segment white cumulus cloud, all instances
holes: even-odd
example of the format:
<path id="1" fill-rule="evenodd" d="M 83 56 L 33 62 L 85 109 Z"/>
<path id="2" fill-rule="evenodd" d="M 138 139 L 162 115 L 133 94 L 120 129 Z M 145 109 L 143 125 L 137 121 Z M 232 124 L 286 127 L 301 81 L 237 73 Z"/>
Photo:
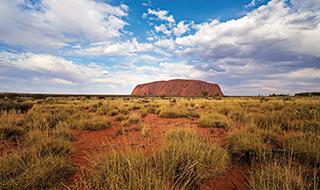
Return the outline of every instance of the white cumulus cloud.
<path id="1" fill-rule="evenodd" d="M 148 13 L 144 13 L 143 16 L 143 18 L 147 18 L 149 15 L 153 15 L 157 17 L 155 19 L 166 21 L 170 23 L 175 23 L 175 21 L 173 15 L 168 15 L 169 13 L 169 11 L 165 10 L 159 10 L 161 9 L 156 10 L 148 9 Z"/>
<path id="2" fill-rule="evenodd" d="M 44 0 L 34 3 L 29 2 L 29 0 L 23 1 L 2 0 L 0 3 L 0 42 L 12 45 L 22 45 L 32 50 L 40 50 L 44 51 L 43 48 L 49 48 L 54 49 L 66 46 L 68 42 L 83 42 L 87 41 L 91 42 L 107 40 L 121 36 L 121 31 L 127 23 L 121 18 L 128 15 L 128 8 L 126 5 L 112 6 L 106 3 L 89 0 L 53 0 Z"/>

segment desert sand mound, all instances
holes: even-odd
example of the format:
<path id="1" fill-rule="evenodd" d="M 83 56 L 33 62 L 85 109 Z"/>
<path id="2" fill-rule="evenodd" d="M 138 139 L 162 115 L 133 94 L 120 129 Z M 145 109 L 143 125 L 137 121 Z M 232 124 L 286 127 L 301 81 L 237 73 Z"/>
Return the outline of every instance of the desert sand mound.
<path id="1" fill-rule="evenodd" d="M 135 87 L 131 94 L 132 95 L 155 95 L 162 96 L 160 95 L 183 96 L 201 96 L 205 94 L 205 95 L 212 96 L 224 96 L 219 86 L 219 85 L 206 82 L 197 80 L 193 80 L 175 79 L 176 80 L 162 81 L 158 81 L 144 84 L 140 84 Z"/>

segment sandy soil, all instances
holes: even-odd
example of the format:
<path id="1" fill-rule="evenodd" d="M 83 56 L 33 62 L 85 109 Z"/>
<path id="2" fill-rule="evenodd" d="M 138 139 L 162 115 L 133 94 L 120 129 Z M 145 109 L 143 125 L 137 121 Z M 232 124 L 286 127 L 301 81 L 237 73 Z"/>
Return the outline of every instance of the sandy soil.
<path id="1" fill-rule="evenodd" d="M 149 114 L 144 118 L 142 118 L 142 122 L 146 122 L 149 126 L 150 130 L 147 137 L 143 137 L 138 129 L 138 124 L 134 124 L 129 127 L 122 127 L 119 121 L 114 121 L 112 117 L 106 117 L 112 121 L 112 127 L 108 129 L 99 131 L 88 131 L 74 130 L 75 141 L 73 141 L 73 145 L 76 149 L 76 151 L 72 156 L 72 161 L 79 167 L 90 167 L 89 155 L 96 154 L 100 152 L 110 150 L 111 147 L 116 150 L 135 149 L 142 151 L 151 156 L 155 154 L 164 141 L 164 135 L 168 130 L 181 127 L 186 128 L 192 128 L 196 130 L 200 136 L 212 142 L 214 142 L 222 146 L 226 146 L 226 136 L 228 132 L 226 130 L 219 128 L 214 128 L 210 129 L 206 128 L 200 128 L 196 127 L 198 119 L 177 118 L 173 119 L 161 118 L 155 114 Z M 245 177 L 248 167 L 238 164 L 233 166 L 222 175 L 214 179 L 207 180 L 201 187 L 201 190 L 212 190 L 243 189 L 245 186 Z M 68 182 L 72 184 L 75 180 L 75 176 L 68 178 Z"/>

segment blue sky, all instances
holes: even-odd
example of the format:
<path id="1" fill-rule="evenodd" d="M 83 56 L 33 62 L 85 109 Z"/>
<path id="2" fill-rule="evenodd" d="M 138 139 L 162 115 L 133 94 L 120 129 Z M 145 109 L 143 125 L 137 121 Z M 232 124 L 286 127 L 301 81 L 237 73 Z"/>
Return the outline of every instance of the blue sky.
<path id="1" fill-rule="evenodd" d="M 130 94 L 136 84 L 180 78 L 202 80 L 219 84 L 226 95 L 251 95 L 279 93 L 293 93 L 305 91 L 320 91 L 320 0 L 151 0 L 54 0 L 1 0 L 0 5 L 0 92 L 58 93 L 115 94 Z"/>

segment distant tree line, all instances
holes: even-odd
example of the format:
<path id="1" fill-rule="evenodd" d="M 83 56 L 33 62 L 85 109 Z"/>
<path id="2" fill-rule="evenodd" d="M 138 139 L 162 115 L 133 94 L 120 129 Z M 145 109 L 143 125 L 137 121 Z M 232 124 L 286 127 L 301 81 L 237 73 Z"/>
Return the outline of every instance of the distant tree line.
<path id="1" fill-rule="evenodd" d="M 295 96 L 320 96 L 320 92 L 303 92 L 301 93 L 296 93 Z"/>

